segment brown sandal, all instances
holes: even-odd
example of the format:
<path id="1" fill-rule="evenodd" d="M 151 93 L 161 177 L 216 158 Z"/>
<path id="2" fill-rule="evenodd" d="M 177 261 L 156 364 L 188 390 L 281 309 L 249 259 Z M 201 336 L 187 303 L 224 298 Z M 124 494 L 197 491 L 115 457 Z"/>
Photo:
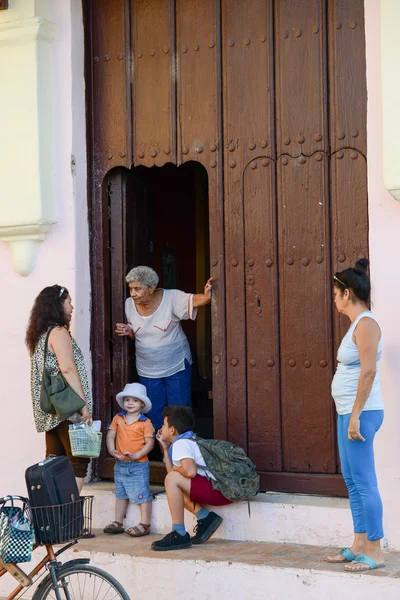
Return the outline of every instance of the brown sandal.
<path id="1" fill-rule="evenodd" d="M 124 531 L 123 523 L 115 521 L 103 528 L 103 532 L 109 534 L 115 534 L 124 533 L 125 529 Z"/>
<path id="2" fill-rule="evenodd" d="M 140 537 L 144 536 L 149 535 L 150 531 L 150 525 L 141 523 L 137 526 L 134 526 L 127 529 L 126 532 L 129 536 L 134 537 Z"/>

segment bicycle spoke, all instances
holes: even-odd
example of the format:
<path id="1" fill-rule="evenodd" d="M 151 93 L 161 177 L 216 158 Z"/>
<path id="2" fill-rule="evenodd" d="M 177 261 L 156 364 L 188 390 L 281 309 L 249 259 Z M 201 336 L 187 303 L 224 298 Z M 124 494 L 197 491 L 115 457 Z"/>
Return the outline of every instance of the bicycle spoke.
<path id="1" fill-rule="evenodd" d="M 104 581 L 102 581 L 100 585 L 99 589 L 96 596 L 94 600 L 98 600 L 98 597 L 100 593 L 101 589 L 103 585 Z"/>
<path id="2" fill-rule="evenodd" d="M 78 576 L 78 585 L 80 594 L 79 598 L 82 600 L 83 600 L 83 598 L 80 587 L 80 580 Z"/>

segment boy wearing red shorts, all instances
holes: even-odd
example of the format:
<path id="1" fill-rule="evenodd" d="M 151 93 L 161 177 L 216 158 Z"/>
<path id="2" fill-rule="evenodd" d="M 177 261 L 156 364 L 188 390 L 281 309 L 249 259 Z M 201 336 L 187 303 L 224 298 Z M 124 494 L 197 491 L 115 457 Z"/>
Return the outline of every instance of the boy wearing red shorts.
<path id="1" fill-rule="evenodd" d="M 152 543 L 152 550 L 163 551 L 183 549 L 206 542 L 222 523 L 222 518 L 214 512 L 206 510 L 203 505 L 221 506 L 231 504 L 230 500 L 226 499 L 221 492 L 213 489 L 211 480 L 216 479 L 207 468 L 197 443 L 193 440 L 194 416 L 190 408 L 182 405 L 166 407 L 163 412 L 164 422 L 162 429 L 158 431 L 156 436 L 162 450 L 167 471 L 165 482 L 166 492 L 172 520 L 172 531 L 160 540 Z M 191 538 L 187 532 L 184 523 L 184 512 L 185 508 L 196 516 L 198 520 L 194 530 L 195 535 Z"/>

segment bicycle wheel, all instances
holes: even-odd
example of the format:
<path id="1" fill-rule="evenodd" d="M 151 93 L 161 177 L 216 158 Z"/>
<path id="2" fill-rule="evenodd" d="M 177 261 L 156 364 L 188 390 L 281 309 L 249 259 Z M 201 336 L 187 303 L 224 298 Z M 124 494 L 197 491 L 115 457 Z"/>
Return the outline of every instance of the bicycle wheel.
<path id="1" fill-rule="evenodd" d="M 89 565 L 78 565 L 69 566 L 65 568 L 61 567 L 57 572 L 57 576 L 59 596 L 61 600 L 130 600 L 130 597 L 120 583 L 108 573 L 96 567 Z M 49 575 L 37 590 L 34 596 L 34 600 L 57 600 L 56 591 L 52 580 Z"/>

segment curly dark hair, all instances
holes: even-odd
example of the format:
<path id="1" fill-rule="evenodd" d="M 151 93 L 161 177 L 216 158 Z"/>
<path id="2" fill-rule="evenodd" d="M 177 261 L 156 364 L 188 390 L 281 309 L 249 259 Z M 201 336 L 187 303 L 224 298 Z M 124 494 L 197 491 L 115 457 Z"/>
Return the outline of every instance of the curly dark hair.
<path id="1" fill-rule="evenodd" d="M 65 314 L 63 304 L 69 294 L 68 289 L 59 285 L 53 285 L 43 289 L 36 298 L 31 312 L 26 334 L 26 343 L 31 356 L 34 353 L 36 346 L 41 335 L 48 330 L 51 325 L 57 325 L 69 327 L 69 322 Z"/>

